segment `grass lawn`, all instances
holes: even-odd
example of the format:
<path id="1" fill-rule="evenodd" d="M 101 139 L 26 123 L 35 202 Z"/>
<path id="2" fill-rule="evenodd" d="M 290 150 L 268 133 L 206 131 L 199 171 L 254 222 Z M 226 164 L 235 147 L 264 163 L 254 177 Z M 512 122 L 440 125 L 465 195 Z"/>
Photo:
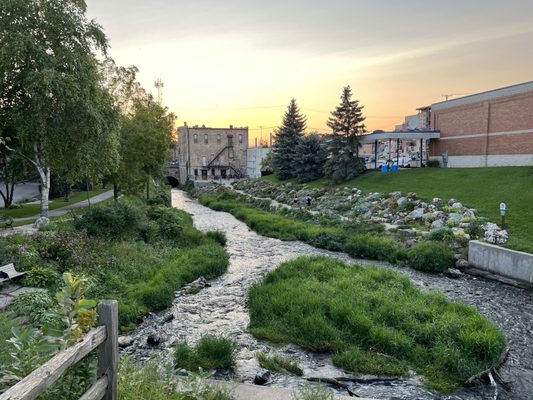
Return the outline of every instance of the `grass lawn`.
<path id="1" fill-rule="evenodd" d="M 264 277 L 263 281 L 253 285 L 249 292 L 250 332 L 257 337 L 279 343 L 294 343 L 312 351 L 331 353 L 335 364 L 349 371 L 379 375 L 406 376 L 410 367 L 423 376 L 428 387 L 448 393 L 461 385 L 471 376 L 497 363 L 505 345 L 505 339 L 501 331 L 472 307 L 448 300 L 440 293 L 432 291 L 421 291 L 405 276 L 390 270 L 352 265 L 328 257 L 301 257 L 282 264 Z"/>
<path id="2" fill-rule="evenodd" d="M 40 204 L 23 204 L 22 208 L 8 209 L 0 209 L 0 214 L 3 215 L 10 216 L 13 218 L 17 218 L 30 217 L 39 214 L 40 210 Z M 63 198 L 59 198 L 49 201 L 49 210 L 52 210 L 67 206 L 87 199 L 87 192 L 83 191 L 72 193 L 68 202 L 63 201 Z M 89 192 L 89 196 L 92 197 L 110 190 L 110 188 L 106 188 L 94 190 Z"/>
<path id="3" fill-rule="evenodd" d="M 353 180 L 337 185 L 341 187 L 356 187 L 366 192 L 381 192 L 385 193 L 394 191 L 415 192 L 422 198 L 431 199 L 436 196 L 445 199 L 454 198 L 466 205 L 477 209 L 481 215 L 496 223 L 500 222 L 499 207 L 500 202 L 505 202 L 507 206 L 507 223 L 510 239 L 506 246 L 513 249 L 533 253 L 533 206 L 533 167 L 493 167 L 491 168 L 464 168 L 442 169 L 437 168 L 415 169 L 404 169 L 396 173 L 370 172 Z M 318 187 L 327 185 L 323 178 L 307 184 L 312 187 Z M 271 175 L 263 178 L 275 182 L 279 182 Z"/>

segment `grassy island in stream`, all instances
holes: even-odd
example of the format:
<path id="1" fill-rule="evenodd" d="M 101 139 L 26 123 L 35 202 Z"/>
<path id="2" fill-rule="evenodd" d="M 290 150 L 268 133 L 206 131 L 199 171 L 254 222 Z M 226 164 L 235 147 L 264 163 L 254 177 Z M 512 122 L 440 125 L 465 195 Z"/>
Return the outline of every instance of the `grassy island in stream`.
<path id="1" fill-rule="evenodd" d="M 447 393 L 465 382 L 469 377 L 497 363 L 505 347 L 505 337 L 497 327 L 469 306 L 447 300 L 441 293 L 420 291 L 407 277 L 393 271 L 372 267 L 364 268 L 325 257 L 301 257 L 282 264 L 264 277 L 263 281 L 252 286 L 249 293 L 250 331 L 257 337 L 279 343 L 294 343 L 312 351 L 332 353 L 334 364 L 349 371 L 381 375 L 405 376 L 410 368 L 423 376 L 428 387 Z"/>

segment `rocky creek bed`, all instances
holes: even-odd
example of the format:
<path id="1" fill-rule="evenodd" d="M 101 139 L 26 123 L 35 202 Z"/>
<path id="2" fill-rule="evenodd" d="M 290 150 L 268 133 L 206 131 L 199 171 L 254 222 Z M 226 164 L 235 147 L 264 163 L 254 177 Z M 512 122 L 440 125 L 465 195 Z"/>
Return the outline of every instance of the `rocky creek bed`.
<path id="1" fill-rule="evenodd" d="M 286 242 L 258 235 L 228 213 L 213 211 L 188 198 L 184 192 L 173 190 L 172 195 L 173 205 L 192 214 L 196 228 L 204 231 L 215 230 L 224 231 L 227 237 L 227 250 L 230 255 L 230 266 L 226 274 L 206 284 L 199 282 L 205 287 L 195 294 L 191 294 L 187 287 L 177 293 L 173 306 L 164 312 L 147 316 L 143 322 L 130 336 L 129 344 L 122 351 L 142 361 L 161 354 L 169 356 L 176 342 L 184 340 L 193 345 L 205 334 L 227 335 L 238 343 L 237 362 L 233 378 L 240 381 L 252 383 L 259 366 L 254 354 L 258 351 L 275 351 L 296 359 L 305 374 L 303 378 L 274 373 L 268 385 L 290 387 L 298 385 L 308 377 L 337 377 L 348 375 L 335 367 L 328 356 L 321 354 L 312 354 L 292 345 L 278 347 L 256 339 L 246 331 L 249 320 L 246 304 L 247 291 L 250 285 L 258 280 L 266 273 L 284 261 L 303 255 L 326 255 L 338 258 L 346 262 L 377 265 L 384 268 L 392 268 L 407 275 L 422 288 L 440 290 L 451 299 L 457 299 L 474 306 L 480 312 L 498 325 L 504 332 L 509 342 L 510 353 L 500 372 L 504 380 L 513 381 L 512 391 L 508 392 L 499 387 L 499 399 L 528 399 L 533 397 L 533 294 L 529 291 L 482 279 L 467 276 L 458 280 L 451 279 L 443 275 L 436 275 L 408 269 L 401 269 L 373 261 L 355 260 L 344 254 L 314 248 L 301 242 Z M 462 389 L 452 395 L 444 396 L 430 392 L 421 383 L 419 377 L 413 376 L 407 380 L 387 381 L 378 381 L 367 384 L 354 383 L 352 389 L 362 396 L 380 399 L 478 399 L 493 398 L 493 390 L 489 385 Z"/>

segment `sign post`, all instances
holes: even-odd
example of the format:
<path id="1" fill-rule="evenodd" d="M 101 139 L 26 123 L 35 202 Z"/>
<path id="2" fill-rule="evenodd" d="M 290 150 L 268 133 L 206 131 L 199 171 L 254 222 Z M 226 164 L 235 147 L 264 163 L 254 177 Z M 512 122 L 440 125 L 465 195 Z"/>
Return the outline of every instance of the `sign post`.
<path id="1" fill-rule="evenodd" d="M 506 209 L 506 205 L 503 201 L 502 203 L 501 201 L 500 206 L 501 224 L 501 228 L 504 229 L 506 229 L 505 223 Z"/>

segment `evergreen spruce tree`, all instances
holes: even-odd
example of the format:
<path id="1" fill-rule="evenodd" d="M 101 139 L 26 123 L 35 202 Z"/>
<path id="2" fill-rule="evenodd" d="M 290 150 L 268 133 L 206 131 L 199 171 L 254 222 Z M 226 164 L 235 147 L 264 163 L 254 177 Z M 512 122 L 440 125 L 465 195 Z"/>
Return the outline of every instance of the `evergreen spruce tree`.
<path id="1" fill-rule="evenodd" d="M 297 179 L 299 183 L 305 183 L 319 178 L 323 176 L 324 165 L 327 159 L 327 150 L 323 141 L 322 137 L 317 134 L 311 134 L 302 138 L 296 148 L 295 169 Z"/>
<path id="2" fill-rule="evenodd" d="M 299 143 L 304 133 L 306 126 L 306 118 L 300 112 L 295 99 L 292 99 L 284 115 L 282 123 L 275 136 L 275 143 L 273 147 L 273 154 L 272 165 L 275 174 L 280 180 L 284 180 L 296 177 L 295 168 L 295 159 L 296 147 Z"/>
<path id="3" fill-rule="evenodd" d="M 360 106 L 358 100 L 351 100 L 352 93 L 350 86 L 346 86 L 343 90 L 340 103 L 332 113 L 327 122 L 328 127 L 332 128 L 332 134 L 329 141 L 328 150 L 330 157 L 324 168 L 324 173 L 329 182 L 338 183 L 355 177 L 361 173 L 364 169 L 364 165 L 358 157 L 359 142 L 358 136 L 366 132 L 364 122 L 365 118 L 362 113 L 363 106 Z"/>

